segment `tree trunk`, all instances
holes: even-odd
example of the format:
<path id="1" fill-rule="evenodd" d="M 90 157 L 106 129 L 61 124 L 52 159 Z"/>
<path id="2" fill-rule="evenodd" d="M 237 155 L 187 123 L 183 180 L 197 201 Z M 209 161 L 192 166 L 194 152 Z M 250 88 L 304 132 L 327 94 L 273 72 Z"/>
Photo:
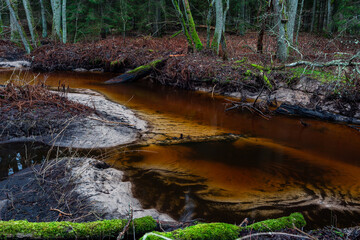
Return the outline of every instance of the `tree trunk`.
<path id="1" fill-rule="evenodd" d="M 52 5 L 53 17 L 53 38 L 62 40 L 61 39 L 61 35 L 60 31 L 61 27 L 61 0 L 51 0 Z"/>
<path id="2" fill-rule="evenodd" d="M 215 53 L 219 54 L 220 41 L 221 41 L 223 30 L 224 24 L 223 17 L 224 19 L 223 13 L 224 15 L 223 9 L 223 5 L 222 0 L 215 0 L 215 6 L 216 18 L 216 22 L 214 34 L 212 44 L 212 48 L 217 52 Z"/>
<path id="3" fill-rule="evenodd" d="M 18 16 L 16 12 L 14 10 L 11 2 L 9 1 L 11 0 L 5 0 L 9 10 L 10 16 L 16 29 L 19 34 L 24 46 L 24 47 L 28 54 L 29 53 L 31 52 L 31 48 L 28 42 L 27 38 L 18 18 Z"/>
<path id="4" fill-rule="evenodd" d="M 47 23 L 46 19 L 45 10 L 43 2 L 43 0 L 40 0 L 41 15 L 42 23 L 42 37 L 45 38 L 47 37 Z"/>
<path id="5" fill-rule="evenodd" d="M 241 21 L 239 29 L 239 33 L 240 35 L 244 35 L 246 30 L 245 25 L 245 0 L 240 0 L 240 17 Z"/>
<path id="6" fill-rule="evenodd" d="M 29 31 L 31 36 L 32 44 L 33 42 L 34 47 L 37 47 L 38 37 L 35 27 L 35 24 L 33 16 L 32 11 L 29 0 L 23 0 L 23 4 L 25 11 L 28 24 Z"/>
<path id="7" fill-rule="evenodd" d="M 3 26 L 2 14 L 1 14 L 3 7 L 3 2 L 0 0 L 0 35 L 1 37 L 3 32 L 3 28 L 4 24 Z"/>
<path id="8" fill-rule="evenodd" d="M 210 46 L 210 41 L 211 29 L 212 15 L 213 9 L 213 5 L 215 0 L 211 0 L 211 4 L 210 2 L 207 18 L 207 41 L 206 46 L 209 50 Z"/>
<path id="9" fill-rule="evenodd" d="M 257 52 L 261 53 L 262 55 L 263 51 L 263 40 L 266 28 L 267 19 L 270 14 L 272 2 L 270 1 L 267 5 L 267 9 L 265 13 L 267 15 L 265 16 L 264 17 L 261 26 L 261 28 L 258 36 L 257 47 Z"/>
<path id="10" fill-rule="evenodd" d="M 180 8 L 179 4 L 177 0 L 172 0 L 172 2 L 176 11 L 175 10 L 177 17 L 178 17 L 181 24 L 184 35 L 185 35 L 188 42 L 188 47 L 192 52 L 193 48 L 193 42 L 188 30 L 184 16 Z"/>
<path id="11" fill-rule="evenodd" d="M 301 3 L 301 5 L 298 17 L 298 21 L 296 35 L 296 44 L 298 44 L 298 37 L 301 26 L 302 18 L 302 13 L 304 4 L 304 0 L 302 0 Z"/>
<path id="12" fill-rule="evenodd" d="M 290 44 L 293 44 L 294 37 L 294 33 L 296 17 L 297 12 L 298 0 L 288 0 L 288 19 L 286 32 L 287 34 L 287 38 Z"/>
<path id="13" fill-rule="evenodd" d="M 277 50 L 276 54 L 278 59 L 282 62 L 284 62 L 287 60 L 288 52 L 286 41 L 286 22 L 288 18 L 287 19 L 286 12 L 286 7 L 282 0 L 275 0 L 274 5 L 275 13 L 277 21 L 276 22 L 277 27 L 278 25 L 277 45 Z"/>
<path id="14" fill-rule="evenodd" d="M 67 23 L 66 19 L 67 21 L 66 12 L 66 0 L 61 0 L 63 1 L 62 4 L 62 28 L 63 26 L 62 38 L 64 45 L 67 41 Z"/>
<path id="15" fill-rule="evenodd" d="M 185 9 L 185 12 L 188 22 L 189 31 L 192 39 L 195 45 L 195 49 L 198 51 L 200 51 L 203 49 L 203 45 L 199 37 L 195 27 L 195 23 L 193 19 L 190 7 L 188 0 L 183 0 L 184 5 Z"/>
<path id="16" fill-rule="evenodd" d="M 10 22 L 11 34 L 11 38 L 10 36 L 11 41 L 15 41 L 16 40 L 18 36 L 17 27 L 14 18 L 11 17 L 11 13 L 10 16 Z M 13 10 L 16 14 L 17 16 L 18 8 L 18 0 L 12 0 L 9 2 L 11 2 Z"/>
<path id="17" fill-rule="evenodd" d="M 331 0 L 327 0 L 327 9 L 326 13 L 327 11 L 326 24 L 326 28 L 328 32 L 331 32 Z"/>
<path id="18" fill-rule="evenodd" d="M 313 2 L 312 13 L 311 24 L 310 28 L 310 32 L 313 32 L 314 28 L 314 26 L 316 15 L 316 8 L 317 0 L 314 0 Z"/>

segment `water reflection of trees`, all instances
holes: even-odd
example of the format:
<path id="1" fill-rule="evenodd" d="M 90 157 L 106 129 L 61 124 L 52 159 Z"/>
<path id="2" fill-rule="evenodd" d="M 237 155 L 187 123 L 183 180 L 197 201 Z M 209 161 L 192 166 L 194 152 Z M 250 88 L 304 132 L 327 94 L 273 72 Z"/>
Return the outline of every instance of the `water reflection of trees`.
<path id="1" fill-rule="evenodd" d="M 10 143 L 6 144 L 0 145 L 0 180 L 1 180 L 12 174 L 17 172 L 36 163 L 39 163 L 45 160 L 49 149 L 49 147 L 40 144 L 34 143 Z"/>

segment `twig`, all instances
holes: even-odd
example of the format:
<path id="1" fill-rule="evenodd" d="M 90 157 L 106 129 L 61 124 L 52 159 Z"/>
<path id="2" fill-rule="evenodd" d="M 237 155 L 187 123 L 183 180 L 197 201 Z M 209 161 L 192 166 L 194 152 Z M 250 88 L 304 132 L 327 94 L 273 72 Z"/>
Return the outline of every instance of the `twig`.
<path id="1" fill-rule="evenodd" d="M 131 206 L 130 205 L 129 219 L 122 232 L 118 235 L 117 240 L 121 240 L 122 239 L 124 234 L 128 231 L 131 221 L 132 223 L 133 214 L 133 210 Z"/>
<path id="2" fill-rule="evenodd" d="M 268 232 L 266 233 L 257 233 L 249 235 L 236 239 L 237 240 L 242 240 L 247 239 L 258 236 L 275 235 L 279 235 L 292 237 L 301 238 L 312 239 L 308 237 L 307 236 L 291 234 L 280 232 Z"/>
<path id="3" fill-rule="evenodd" d="M 50 208 L 50 211 L 56 211 L 63 215 L 68 216 L 72 216 L 72 214 L 68 213 L 66 213 L 58 209 Z"/>
<path id="4" fill-rule="evenodd" d="M 102 119 L 91 117 L 87 117 L 90 119 L 106 123 L 111 124 L 117 124 L 122 125 L 133 126 L 135 126 L 127 123 L 121 122 L 110 121 Z"/>
<path id="5" fill-rule="evenodd" d="M 305 235 L 311 239 L 316 240 L 318 240 L 318 238 L 312 236 L 307 233 L 296 227 L 294 223 L 293 224 L 293 228 L 299 232 Z"/>

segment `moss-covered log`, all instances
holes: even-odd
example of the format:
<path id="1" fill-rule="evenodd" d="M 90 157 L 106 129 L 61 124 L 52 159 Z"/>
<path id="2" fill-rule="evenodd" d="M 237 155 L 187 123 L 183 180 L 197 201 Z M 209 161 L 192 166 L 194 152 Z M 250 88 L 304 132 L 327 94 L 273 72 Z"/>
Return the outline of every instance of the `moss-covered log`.
<path id="1" fill-rule="evenodd" d="M 155 69 L 160 67 L 166 60 L 167 59 L 159 59 L 161 60 L 156 60 L 151 62 L 148 64 L 140 66 L 132 70 L 130 70 L 123 74 L 109 80 L 104 83 L 106 84 L 112 84 L 123 83 L 137 80 L 145 77 L 149 75 Z"/>
<path id="2" fill-rule="evenodd" d="M 106 237 L 115 238 L 122 231 L 128 220 L 122 220 L 117 219 L 113 220 L 107 220 L 83 223 L 63 222 L 40 222 L 16 221 L 0 221 L 0 239 L 16 238 L 39 239 L 102 239 Z M 138 238 L 147 232 L 154 231 L 156 227 L 156 221 L 151 217 L 145 217 L 134 220 L 135 230 L 135 234 Z M 127 234 L 132 235 L 132 227 L 130 227 Z"/>
<path id="3" fill-rule="evenodd" d="M 245 229 L 259 231 L 278 231 L 287 228 L 293 228 L 293 223 L 296 227 L 300 228 L 304 227 L 306 223 L 302 214 L 298 213 L 294 213 L 290 215 L 290 216 L 267 220 L 252 224 L 246 227 L 237 227 L 239 226 L 223 223 L 216 223 L 200 224 L 183 229 L 179 229 L 171 232 L 152 232 L 160 236 L 163 236 L 170 239 L 181 239 L 204 240 L 219 239 L 228 240 L 226 239 L 232 240 L 237 238 L 241 230 Z M 144 240 L 159 240 L 164 238 L 153 235 L 148 234 L 141 239 Z"/>

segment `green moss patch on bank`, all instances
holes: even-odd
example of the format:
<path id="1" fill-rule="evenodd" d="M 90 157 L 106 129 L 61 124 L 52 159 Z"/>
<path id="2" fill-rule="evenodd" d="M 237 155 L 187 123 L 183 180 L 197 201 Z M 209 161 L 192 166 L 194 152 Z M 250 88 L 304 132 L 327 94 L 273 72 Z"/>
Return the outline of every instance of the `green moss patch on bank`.
<path id="1" fill-rule="evenodd" d="M 177 239 L 206 240 L 215 239 L 232 240 L 237 238 L 241 230 L 270 231 L 278 231 L 287 228 L 293 228 L 294 225 L 299 228 L 305 227 L 306 223 L 304 218 L 301 213 L 294 213 L 289 216 L 275 219 L 271 219 L 252 224 L 246 227 L 237 227 L 239 226 L 223 223 L 214 223 L 200 224 L 183 229 L 178 229 L 174 231 L 170 232 L 152 232 L 157 235 L 148 235 L 143 237 L 142 240 L 158 240 L 163 239 L 159 236 L 172 239 Z"/>
<path id="2" fill-rule="evenodd" d="M 72 238 L 100 239 L 106 237 L 116 237 L 122 231 L 128 220 L 115 219 L 113 220 L 106 220 L 91 222 L 80 223 L 66 222 L 29 222 L 25 220 L 23 221 L 0 221 L 0 239 L 25 237 L 28 238 L 35 238 L 48 239 L 63 238 L 67 239 Z M 135 233 L 137 236 L 141 236 L 147 232 L 154 231 L 156 227 L 156 222 L 152 217 L 148 216 L 134 220 L 135 229 Z M 128 234 L 132 234 L 132 227 L 130 227 L 128 233 Z"/>

